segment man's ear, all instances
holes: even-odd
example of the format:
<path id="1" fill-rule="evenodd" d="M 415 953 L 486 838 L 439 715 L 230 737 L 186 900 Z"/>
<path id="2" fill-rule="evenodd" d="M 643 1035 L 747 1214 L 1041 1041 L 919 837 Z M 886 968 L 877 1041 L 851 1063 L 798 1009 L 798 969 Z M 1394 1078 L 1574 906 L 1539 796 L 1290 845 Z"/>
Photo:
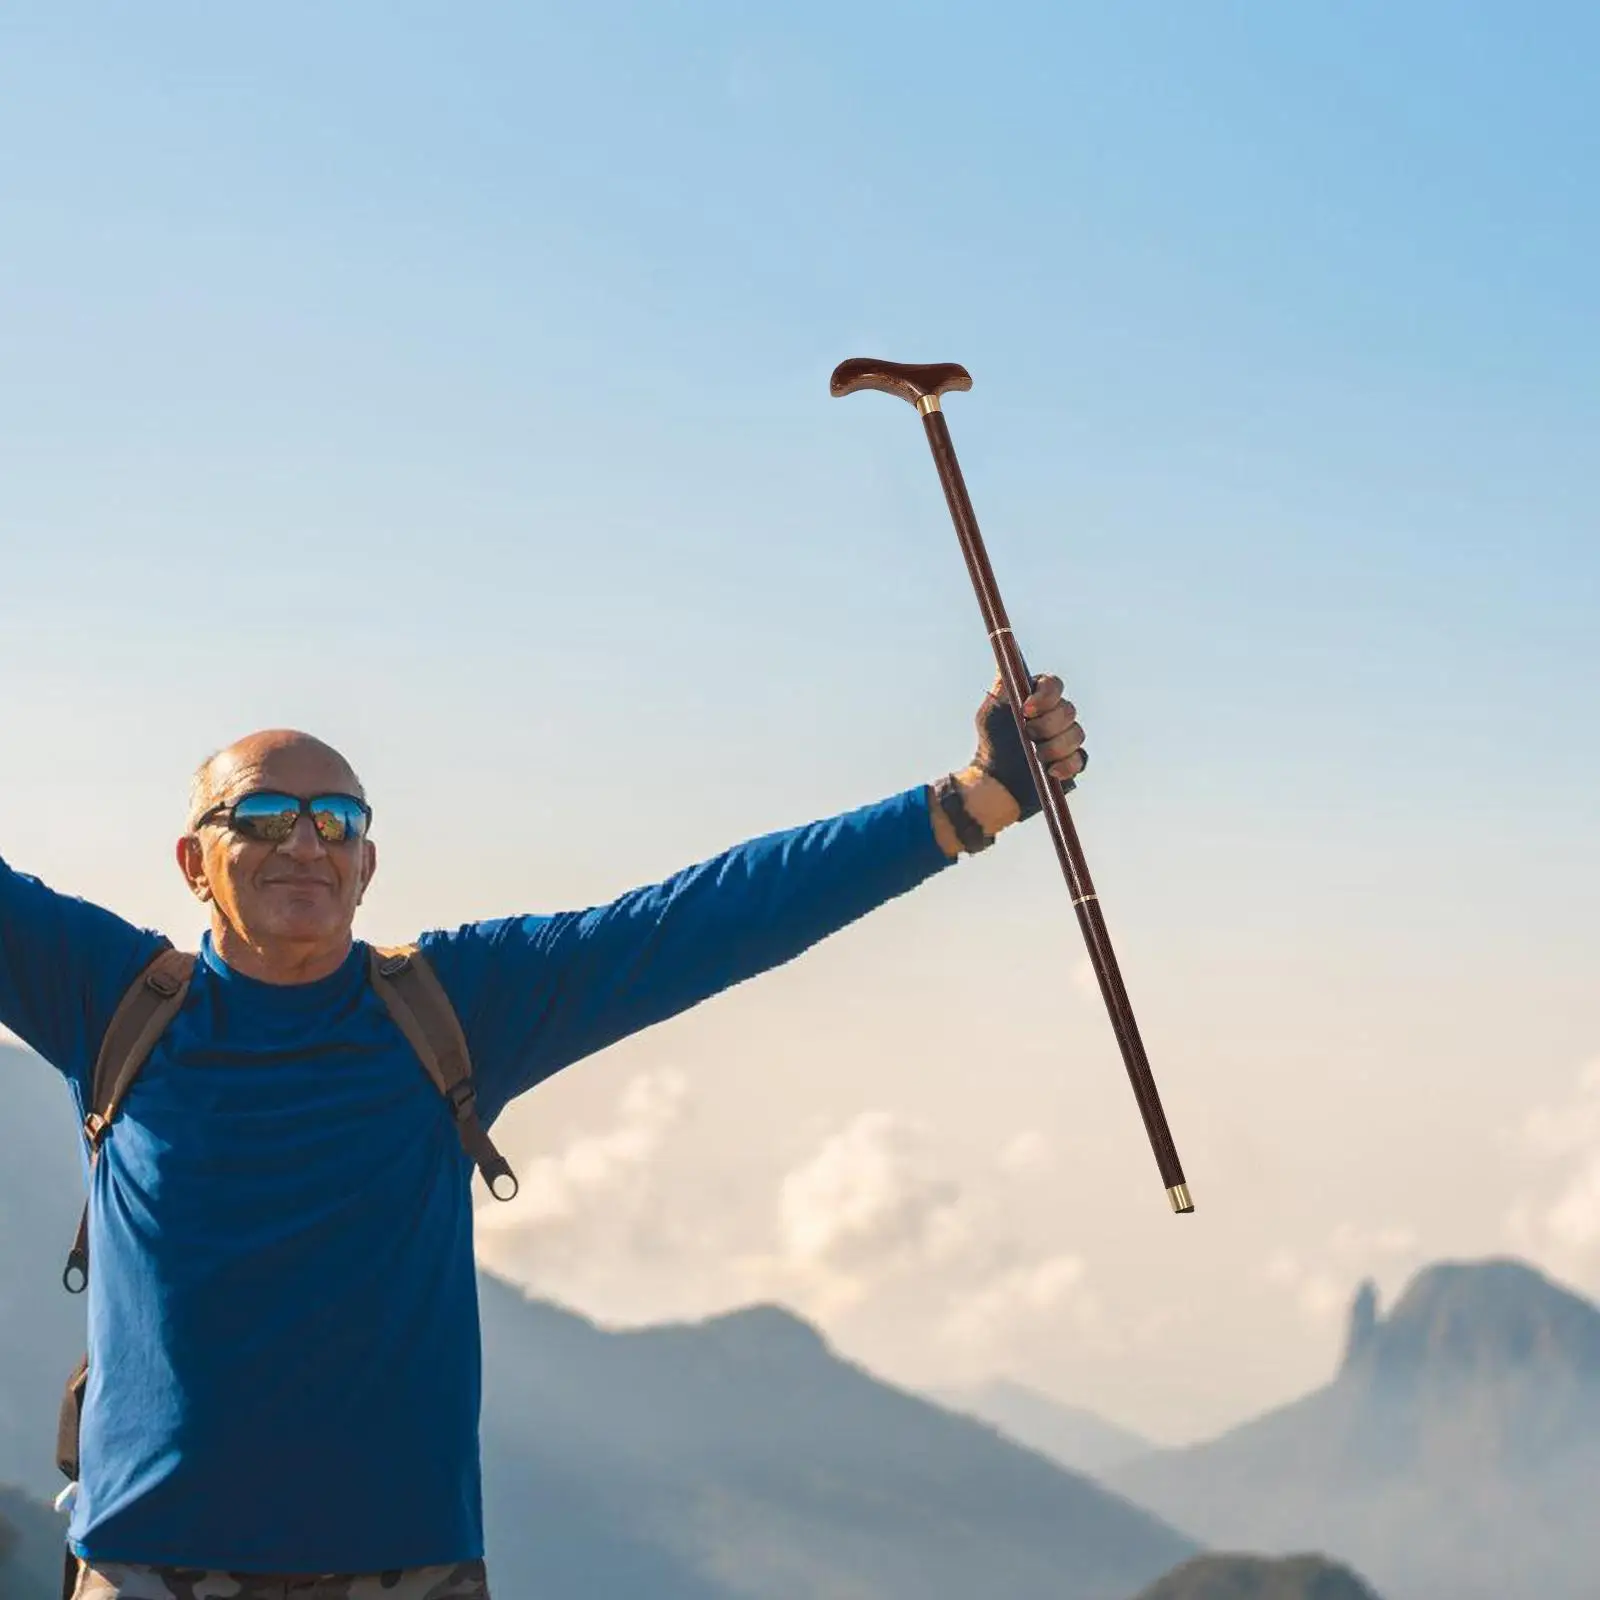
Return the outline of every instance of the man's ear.
<path id="1" fill-rule="evenodd" d="M 360 886 L 357 897 L 357 905 L 361 903 L 376 873 L 377 867 L 377 853 L 375 844 L 369 839 L 362 841 L 362 864 Z"/>
<path id="2" fill-rule="evenodd" d="M 204 855 L 198 835 L 188 834 L 177 840 L 176 856 L 179 867 L 191 891 L 203 902 L 208 902 L 214 897 L 205 872 Z"/>

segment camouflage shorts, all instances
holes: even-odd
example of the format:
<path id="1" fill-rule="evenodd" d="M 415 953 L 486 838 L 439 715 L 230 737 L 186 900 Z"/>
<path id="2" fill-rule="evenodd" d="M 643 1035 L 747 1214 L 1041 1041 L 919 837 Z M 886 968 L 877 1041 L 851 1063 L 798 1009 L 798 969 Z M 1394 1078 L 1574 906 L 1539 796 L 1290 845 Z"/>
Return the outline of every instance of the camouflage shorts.
<path id="1" fill-rule="evenodd" d="M 379 1573 L 301 1577 L 236 1574 L 185 1567 L 150 1566 L 107 1562 L 90 1564 L 81 1562 L 72 1600 L 489 1600 L 485 1568 L 481 1561 Z"/>

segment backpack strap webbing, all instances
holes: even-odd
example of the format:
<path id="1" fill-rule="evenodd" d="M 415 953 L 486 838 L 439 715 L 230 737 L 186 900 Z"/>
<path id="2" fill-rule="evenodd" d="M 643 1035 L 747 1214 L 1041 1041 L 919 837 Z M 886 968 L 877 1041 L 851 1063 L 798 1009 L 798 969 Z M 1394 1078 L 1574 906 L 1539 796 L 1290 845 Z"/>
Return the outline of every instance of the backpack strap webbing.
<path id="1" fill-rule="evenodd" d="M 515 1199 L 519 1185 L 509 1164 L 497 1149 L 478 1116 L 469 1049 L 459 1018 L 434 970 L 416 945 L 371 948 L 370 957 L 373 986 L 449 1107 L 462 1148 L 477 1167 L 492 1195 L 500 1201 Z"/>
<path id="2" fill-rule="evenodd" d="M 105 1031 L 90 1082 L 89 1106 L 83 1125 L 91 1167 L 97 1160 L 103 1138 L 158 1039 L 182 1007 L 192 979 L 196 956 L 167 947 L 156 955 L 122 997 Z M 88 1283 L 88 1206 L 86 1201 L 62 1280 L 70 1293 L 81 1293 Z"/>

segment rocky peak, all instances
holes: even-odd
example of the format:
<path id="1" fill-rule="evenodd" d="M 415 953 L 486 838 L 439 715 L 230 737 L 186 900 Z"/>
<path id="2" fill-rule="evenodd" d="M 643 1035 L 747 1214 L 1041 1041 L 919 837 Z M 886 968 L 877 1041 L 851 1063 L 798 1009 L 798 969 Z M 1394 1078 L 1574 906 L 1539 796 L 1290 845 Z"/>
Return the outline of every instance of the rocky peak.
<path id="1" fill-rule="evenodd" d="M 1136 1600 L 1378 1600 L 1372 1589 L 1349 1568 L 1317 1555 L 1304 1554 L 1274 1559 L 1222 1552 L 1193 1558 L 1143 1592 Z"/>
<path id="2" fill-rule="evenodd" d="M 1369 1358 L 1375 1345 L 1379 1323 L 1378 1314 L 1378 1292 L 1374 1282 L 1368 1279 L 1360 1285 L 1350 1309 L 1344 1355 L 1340 1370 L 1348 1371 L 1360 1366 Z"/>
<path id="3" fill-rule="evenodd" d="M 1600 1310 L 1521 1262 L 1494 1259 L 1433 1265 L 1417 1274 L 1385 1316 L 1379 1317 L 1375 1293 L 1365 1284 L 1352 1304 L 1345 1361 L 1328 1395 L 1340 1422 L 1330 1425 L 1347 1463 L 1363 1463 L 1363 1470 L 1421 1470 L 1440 1473 L 1542 1471 L 1552 1462 L 1589 1448 L 1600 1429 Z"/>
<path id="4" fill-rule="evenodd" d="M 1466 1376 L 1534 1369 L 1600 1380 L 1600 1309 L 1518 1260 L 1437 1263 L 1416 1274 L 1384 1320 L 1376 1320 L 1376 1302 L 1365 1284 L 1351 1311 L 1351 1333 L 1366 1358 L 1391 1375 L 1428 1371 Z"/>

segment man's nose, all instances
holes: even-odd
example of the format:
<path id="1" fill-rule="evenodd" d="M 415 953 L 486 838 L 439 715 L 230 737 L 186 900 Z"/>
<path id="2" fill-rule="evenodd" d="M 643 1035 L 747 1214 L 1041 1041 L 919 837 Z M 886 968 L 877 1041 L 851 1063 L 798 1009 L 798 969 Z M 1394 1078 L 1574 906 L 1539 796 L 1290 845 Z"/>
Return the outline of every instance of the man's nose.
<path id="1" fill-rule="evenodd" d="M 327 854 L 326 846 L 309 815 L 303 815 L 298 818 L 290 836 L 277 848 L 296 860 L 314 860 Z"/>

